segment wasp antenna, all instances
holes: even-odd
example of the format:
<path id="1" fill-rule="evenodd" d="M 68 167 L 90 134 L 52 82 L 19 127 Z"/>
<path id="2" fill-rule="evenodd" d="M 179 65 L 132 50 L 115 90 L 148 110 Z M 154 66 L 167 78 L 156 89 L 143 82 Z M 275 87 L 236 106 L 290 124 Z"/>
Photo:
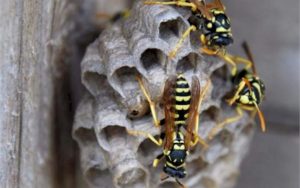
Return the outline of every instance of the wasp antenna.
<path id="1" fill-rule="evenodd" d="M 248 79 L 244 78 L 243 79 L 243 80 L 247 86 L 250 91 L 252 92 L 252 88 L 250 83 Z"/>
<path id="2" fill-rule="evenodd" d="M 255 75 L 257 74 L 256 67 L 255 65 L 253 56 L 249 46 L 247 42 L 245 41 L 242 42 L 242 47 L 244 50 L 249 60 L 250 60 L 252 64 L 251 68 L 252 66 L 252 70 Z"/>
<path id="3" fill-rule="evenodd" d="M 255 101 L 254 103 L 257 110 L 260 121 L 261 128 L 262 132 L 265 132 L 266 130 L 266 126 L 265 119 L 263 114 L 260 110 L 259 107 Z"/>

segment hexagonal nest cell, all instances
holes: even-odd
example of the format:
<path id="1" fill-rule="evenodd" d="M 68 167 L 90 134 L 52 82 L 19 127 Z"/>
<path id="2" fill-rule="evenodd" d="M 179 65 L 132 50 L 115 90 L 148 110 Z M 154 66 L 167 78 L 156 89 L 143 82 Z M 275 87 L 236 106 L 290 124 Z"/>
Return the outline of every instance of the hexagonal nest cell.
<path id="1" fill-rule="evenodd" d="M 119 85 L 123 92 L 124 90 L 126 94 L 128 91 L 135 90 L 137 87 L 136 75 L 138 75 L 138 72 L 135 67 L 130 67 L 124 66 L 126 67 L 122 67 L 118 69 L 117 69 L 113 75 L 114 79 L 116 80 L 116 84 Z"/>
<path id="2" fill-rule="evenodd" d="M 176 68 L 176 72 L 179 73 L 185 73 L 192 74 L 197 70 L 197 66 L 200 61 L 200 58 L 198 54 L 194 53 L 191 53 L 189 54 L 178 61 Z"/>
<path id="3" fill-rule="evenodd" d="M 159 72 L 162 74 L 164 74 L 164 68 L 166 64 L 167 57 L 161 50 L 157 49 L 148 49 L 142 53 L 141 58 L 141 63 L 145 69 L 149 72 L 154 72 L 152 71 Z"/>
<path id="4" fill-rule="evenodd" d="M 163 22 L 160 24 L 159 33 L 160 38 L 168 42 L 169 44 L 173 37 L 174 38 L 180 38 L 183 31 L 184 30 L 183 25 L 184 25 L 182 20 L 178 18 L 178 19 L 166 21 L 167 22 Z"/>

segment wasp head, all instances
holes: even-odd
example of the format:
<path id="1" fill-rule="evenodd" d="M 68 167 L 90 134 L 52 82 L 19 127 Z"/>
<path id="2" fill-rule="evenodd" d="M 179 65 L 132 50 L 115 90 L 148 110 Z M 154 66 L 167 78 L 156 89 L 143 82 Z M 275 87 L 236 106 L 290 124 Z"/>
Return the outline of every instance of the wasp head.
<path id="1" fill-rule="evenodd" d="M 206 36 L 208 37 L 207 41 L 209 46 L 218 48 L 222 48 L 231 44 L 233 41 L 231 30 L 231 24 L 229 19 L 224 12 L 224 11 L 213 9 L 211 11 L 212 15 L 212 19 L 206 19 L 204 23 L 204 28 L 206 32 Z"/>
<path id="2" fill-rule="evenodd" d="M 240 81 L 239 86 L 243 86 L 240 92 L 239 93 L 239 97 L 236 102 L 244 106 L 253 107 L 260 104 L 265 95 L 265 86 L 263 82 L 259 77 L 255 76 L 252 76 L 245 79 L 243 79 Z"/>

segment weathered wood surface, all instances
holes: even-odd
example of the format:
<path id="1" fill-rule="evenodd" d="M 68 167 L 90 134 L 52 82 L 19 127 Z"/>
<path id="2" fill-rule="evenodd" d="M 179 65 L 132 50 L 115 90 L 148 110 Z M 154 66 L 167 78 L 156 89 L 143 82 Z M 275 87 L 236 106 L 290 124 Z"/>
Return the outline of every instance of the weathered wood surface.
<path id="1" fill-rule="evenodd" d="M 63 173 L 58 174 L 57 162 L 59 158 L 57 147 L 57 141 L 59 134 L 63 134 L 58 126 L 58 119 L 68 119 L 68 114 L 66 114 L 66 118 L 62 116 L 57 116 L 55 103 L 59 87 L 54 83 L 65 83 L 65 70 L 67 66 L 62 64 L 63 62 L 52 58 L 49 42 L 53 35 L 54 30 L 58 31 L 63 29 L 59 25 L 56 29 L 54 22 L 55 13 L 59 13 L 58 2 L 54 1 L 39 1 L 29 0 L 27 1 L 16 0 L 2 2 L 0 14 L 0 61 L 0 81 L 0 103 L 1 107 L 0 112 L 0 177 L 1 187 L 56 187 L 59 176 L 64 176 Z M 64 102 L 59 105 L 64 107 Z"/>
<path id="2" fill-rule="evenodd" d="M 86 46 L 99 32 L 94 12 L 101 10 L 104 0 L 79 1 L 59 0 L 44 0 L 40 1 L 34 0 L 13 0 L 1 2 L 0 19 L 0 138 L 0 177 L 1 187 L 9 188 L 22 187 L 75 187 L 76 166 L 75 161 L 75 145 L 71 137 L 72 113 L 72 100 L 76 102 L 80 95 L 77 79 L 71 79 L 70 70 L 78 67 Z M 126 4 L 119 1 L 111 1 L 119 5 L 119 11 Z M 72 85 L 76 85 L 75 92 L 71 93 Z"/>
<path id="3" fill-rule="evenodd" d="M 46 44 L 51 31 L 51 7 L 53 6 L 51 1 L 35 1 L 31 0 L 27 1 L 16 0 L 14 1 L 5 1 L 1 2 L 0 20 L 0 83 L 0 174 L 1 187 L 37 187 L 41 185 L 44 187 L 51 187 L 53 183 L 55 167 L 54 162 L 55 159 L 53 147 L 53 106 L 54 93 L 53 86 L 53 78 L 50 65 L 46 60 Z"/>

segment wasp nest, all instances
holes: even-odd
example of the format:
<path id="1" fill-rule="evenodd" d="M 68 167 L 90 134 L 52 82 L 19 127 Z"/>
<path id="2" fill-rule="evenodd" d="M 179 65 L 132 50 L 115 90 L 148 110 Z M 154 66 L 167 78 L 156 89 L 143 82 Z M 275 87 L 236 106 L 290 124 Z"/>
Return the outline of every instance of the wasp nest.
<path id="1" fill-rule="evenodd" d="M 155 135 L 159 135 L 159 129 L 154 127 L 148 104 L 145 99 L 134 76 L 138 74 L 143 76 L 144 82 L 150 93 L 153 100 L 159 102 L 161 98 L 164 83 L 169 75 L 173 75 L 177 72 L 182 72 L 190 83 L 192 75 L 198 76 L 203 87 L 209 78 L 213 82 L 205 98 L 201 107 L 199 135 L 207 139 L 208 133 L 217 122 L 226 117 L 235 115 L 235 110 L 224 103 L 224 97 L 231 87 L 230 82 L 227 78 L 227 71 L 223 62 L 214 57 L 202 56 L 199 52 L 198 34 L 188 37 L 174 59 L 169 59 L 167 55 L 174 47 L 182 34 L 189 26 L 187 19 L 190 11 L 174 7 L 166 6 L 151 6 L 138 2 L 134 7 L 131 17 L 105 30 L 97 40 L 89 46 L 82 62 L 82 81 L 88 91 L 78 107 L 76 114 L 73 134 L 80 147 L 81 155 L 81 164 L 83 173 L 91 187 L 111 188 L 170 187 L 178 186 L 172 178 L 162 182 L 160 178 L 163 162 L 156 168 L 152 168 L 152 161 L 162 150 L 147 139 L 142 137 L 135 137 L 128 134 L 125 130 L 142 130 Z M 187 177 L 182 181 L 190 188 L 201 188 L 232 187 L 239 173 L 239 165 L 247 150 L 253 130 L 249 117 L 245 114 L 241 120 L 232 124 L 221 130 L 209 144 L 209 149 L 203 150 L 199 145 L 193 149 L 187 159 Z M 161 107 L 157 105 L 160 115 L 162 119 Z"/>

